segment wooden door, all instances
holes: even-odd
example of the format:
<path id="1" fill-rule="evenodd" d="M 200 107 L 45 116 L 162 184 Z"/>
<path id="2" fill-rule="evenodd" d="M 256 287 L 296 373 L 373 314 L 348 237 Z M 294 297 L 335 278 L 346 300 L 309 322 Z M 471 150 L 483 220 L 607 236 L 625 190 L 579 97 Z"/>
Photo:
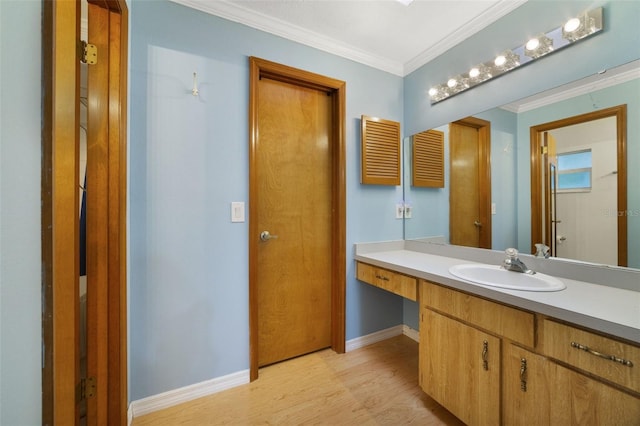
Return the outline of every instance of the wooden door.
<path id="1" fill-rule="evenodd" d="M 420 332 L 420 383 L 424 391 L 466 424 L 473 425 L 498 425 L 500 420 L 500 339 L 425 308 L 421 315 Z"/>
<path id="2" fill-rule="evenodd" d="M 249 272 L 250 372 L 251 380 L 258 379 L 258 367 L 329 346 L 339 354 L 345 350 L 346 223 L 345 166 L 345 82 L 253 57 L 250 61 L 250 86 L 249 119 L 250 135 Z"/>
<path id="3" fill-rule="evenodd" d="M 89 13 L 91 43 L 98 46 L 98 67 L 89 71 L 88 154 L 87 226 L 88 230 L 87 271 L 92 278 L 87 294 L 89 352 L 88 356 L 88 375 L 96 378 L 95 387 L 86 387 L 86 392 L 81 391 L 79 336 L 80 316 L 78 283 L 79 279 L 79 222 L 78 218 L 80 74 L 80 1 L 59 1 L 43 2 L 43 73 L 42 187 L 43 327 L 43 424 L 125 424 L 127 412 L 126 329 L 126 109 L 128 16 L 126 2 L 122 0 L 107 2 L 90 0 Z M 86 418 L 80 419 L 79 401 L 83 394 L 86 398 Z"/>
<path id="4" fill-rule="evenodd" d="M 87 379 L 92 392 L 86 392 L 87 424 L 123 424 L 126 420 L 127 405 L 126 380 L 126 267 L 125 263 L 126 243 L 126 135 L 126 23 L 126 5 L 111 5 L 116 9 L 108 9 L 102 1 L 88 0 L 88 42 L 96 46 L 98 53 L 97 64 L 87 65 L 87 96 L 88 100 L 86 197 L 87 223 L 86 233 L 87 285 Z"/>
<path id="5" fill-rule="evenodd" d="M 258 265 L 259 366 L 265 365 L 331 346 L 331 262 L 331 162 L 329 138 L 331 126 L 331 98 L 323 91 L 265 78 L 258 83 L 258 126 L 260 130 L 260 139 L 257 152 L 258 196 L 260 203 L 257 220 L 260 232 L 271 232 L 271 239 L 262 238 L 258 250 Z"/>
<path id="6" fill-rule="evenodd" d="M 474 247 L 491 248 L 491 191 L 490 168 L 490 122 L 473 118 L 468 118 L 450 124 L 449 128 L 450 162 L 450 240 L 451 244 Z"/>

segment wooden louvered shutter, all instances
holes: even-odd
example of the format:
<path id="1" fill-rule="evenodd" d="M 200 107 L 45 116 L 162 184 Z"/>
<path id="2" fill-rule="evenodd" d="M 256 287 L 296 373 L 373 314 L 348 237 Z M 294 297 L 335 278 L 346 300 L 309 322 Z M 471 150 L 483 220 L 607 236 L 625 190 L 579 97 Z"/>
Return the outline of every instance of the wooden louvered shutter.
<path id="1" fill-rule="evenodd" d="M 361 119 L 361 156 L 362 166 L 361 183 L 366 184 L 391 185 L 401 185 L 400 173 L 401 169 L 400 164 L 400 123 L 388 120 L 363 115 Z"/>
<path id="2" fill-rule="evenodd" d="M 412 185 L 418 187 L 427 187 L 444 188 L 444 133 L 436 130 L 429 130 L 417 134 L 413 136 Z"/>

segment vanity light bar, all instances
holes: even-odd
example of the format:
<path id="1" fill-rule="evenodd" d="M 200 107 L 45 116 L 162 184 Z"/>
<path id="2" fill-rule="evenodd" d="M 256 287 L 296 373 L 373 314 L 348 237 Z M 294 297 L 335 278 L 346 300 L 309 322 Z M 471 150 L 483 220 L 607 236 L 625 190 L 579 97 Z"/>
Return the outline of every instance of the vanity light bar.
<path id="1" fill-rule="evenodd" d="M 491 60 L 474 66 L 467 72 L 450 78 L 445 82 L 432 87 L 428 92 L 432 105 L 444 100 L 526 64 L 541 57 L 559 50 L 578 41 L 602 31 L 603 27 L 603 8 L 601 7 L 586 12 L 569 20 L 561 26 L 531 39 L 524 44 L 513 49 L 504 51 Z"/>

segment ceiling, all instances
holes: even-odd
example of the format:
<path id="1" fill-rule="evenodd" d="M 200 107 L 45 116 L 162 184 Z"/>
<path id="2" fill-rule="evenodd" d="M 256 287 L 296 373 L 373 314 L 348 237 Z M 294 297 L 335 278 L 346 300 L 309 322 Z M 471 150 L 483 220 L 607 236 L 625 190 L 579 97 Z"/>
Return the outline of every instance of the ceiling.
<path id="1" fill-rule="evenodd" d="M 407 6 L 395 0 L 173 0 L 171 1 L 267 32 L 401 76 L 405 76 L 523 4 L 527 0 L 415 0 Z"/>

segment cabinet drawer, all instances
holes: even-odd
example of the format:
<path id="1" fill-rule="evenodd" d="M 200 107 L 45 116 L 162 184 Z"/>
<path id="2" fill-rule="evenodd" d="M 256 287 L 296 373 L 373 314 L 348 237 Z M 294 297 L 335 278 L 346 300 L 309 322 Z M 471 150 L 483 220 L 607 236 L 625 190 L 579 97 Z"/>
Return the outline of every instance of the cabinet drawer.
<path id="1" fill-rule="evenodd" d="M 356 262 L 357 268 L 356 278 L 360 280 L 396 294 L 408 299 L 415 301 L 417 300 L 417 279 L 412 277 L 394 272 L 383 268 L 377 267 L 359 262 Z"/>
<path id="2" fill-rule="evenodd" d="M 421 303 L 427 307 L 449 315 L 501 336 L 531 347 L 534 347 L 534 314 L 474 296 L 422 280 Z"/>
<path id="3" fill-rule="evenodd" d="M 545 355 L 564 362 L 584 371 L 591 373 L 637 392 L 640 392 L 640 348 L 620 341 L 583 330 L 548 319 L 544 317 L 541 322 L 541 331 L 540 350 Z"/>

